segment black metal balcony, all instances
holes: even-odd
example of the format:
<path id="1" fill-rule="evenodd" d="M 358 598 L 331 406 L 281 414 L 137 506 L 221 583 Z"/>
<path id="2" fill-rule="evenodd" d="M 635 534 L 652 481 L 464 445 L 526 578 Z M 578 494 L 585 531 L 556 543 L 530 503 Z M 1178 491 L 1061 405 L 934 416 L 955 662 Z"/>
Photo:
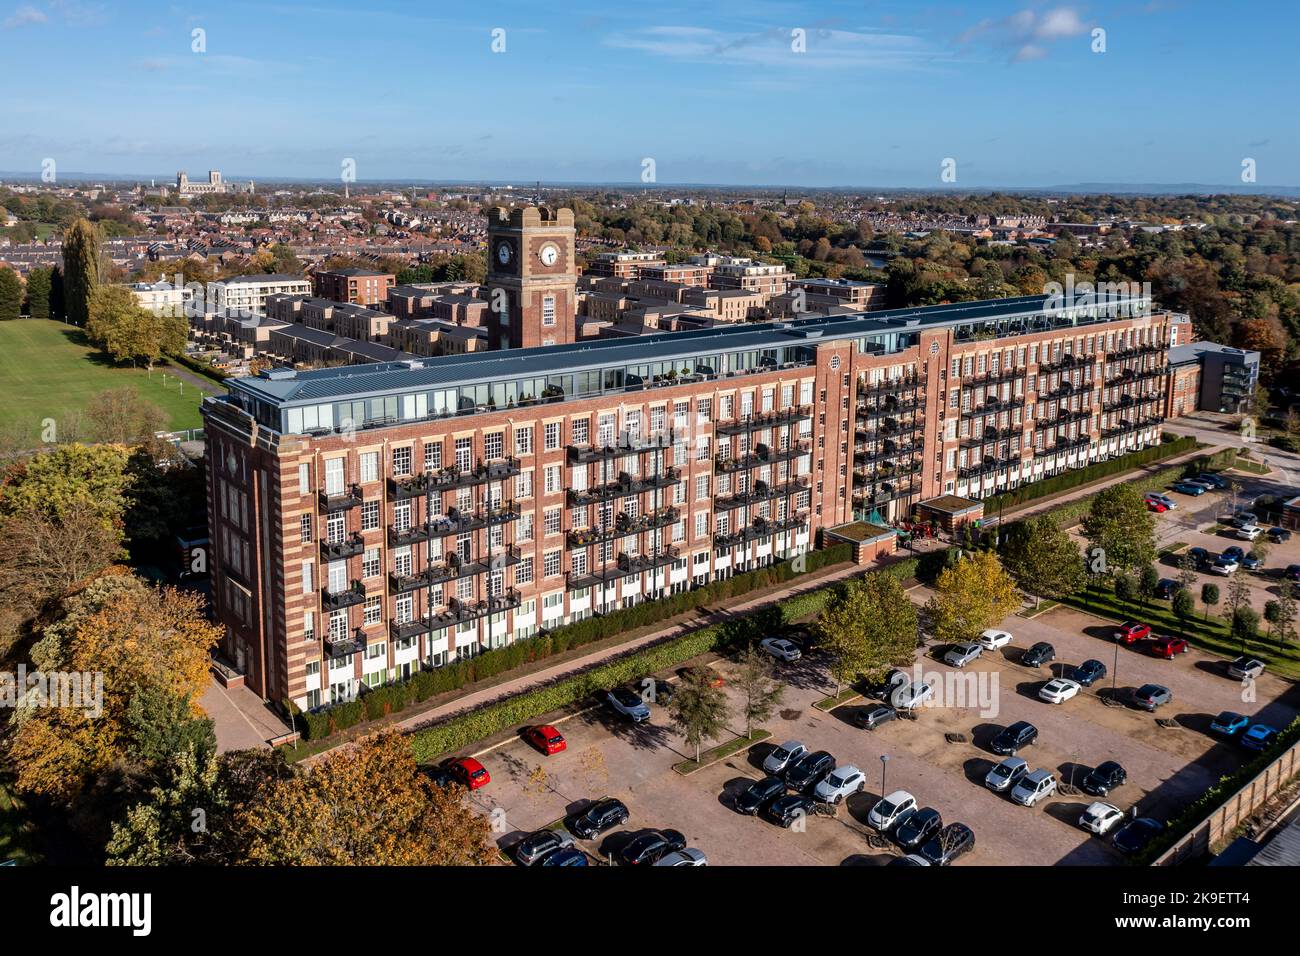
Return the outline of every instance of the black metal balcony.
<path id="1" fill-rule="evenodd" d="M 811 406 L 804 405 L 783 410 L 757 414 L 727 422 L 720 422 L 715 425 L 715 433 L 732 435 L 743 434 L 774 427 L 790 426 L 802 421 L 814 419 Z"/>
<path id="2" fill-rule="evenodd" d="M 447 536 L 465 533 L 518 520 L 521 512 L 511 500 L 495 508 L 486 508 L 473 511 L 461 511 L 455 508 L 449 509 L 446 515 L 439 515 L 426 522 L 400 531 L 390 526 L 388 530 L 389 546 L 398 547 Z"/>
<path id="3" fill-rule="evenodd" d="M 875 384 L 867 384 L 861 380 L 857 383 L 856 392 L 859 399 L 891 394 L 896 394 L 924 388 L 928 378 L 924 375 L 911 375 L 892 379 L 888 379 Z"/>
<path id="4" fill-rule="evenodd" d="M 772 449 L 765 445 L 759 444 L 755 450 L 739 458 L 719 455 L 715 457 L 715 466 L 719 472 L 732 473 L 792 460 L 811 454 L 811 442 L 798 442 L 785 449 Z"/>
<path id="5" fill-rule="evenodd" d="M 343 493 L 336 495 L 331 495 L 324 491 L 319 492 L 319 503 L 321 508 L 327 512 L 332 512 L 349 509 L 359 506 L 362 502 L 362 493 L 359 485 L 353 483 Z"/>
<path id="6" fill-rule="evenodd" d="M 566 543 L 569 550 L 589 546 L 621 537 L 645 532 L 665 527 L 679 521 L 681 514 L 676 507 L 668 507 L 633 518 L 628 518 L 624 512 L 617 515 L 613 525 L 608 527 L 569 531 L 566 535 Z"/>
<path id="7" fill-rule="evenodd" d="M 888 400 L 883 402 L 873 403 L 858 402 L 855 415 L 858 420 L 865 421 L 870 421 L 882 418 L 898 418 L 923 408 L 924 403 L 918 400 L 903 402 L 892 402 Z"/>
<path id="8" fill-rule="evenodd" d="M 1079 409 L 1081 410 L 1063 412 L 1050 419 L 1040 419 L 1035 421 L 1034 426 L 1036 430 L 1046 430 L 1066 426 L 1073 423 L 1088 420 L 1093 413 L 1091 409 Z"/>
<path id="9" fill-rule="evenodd" d="M 756 481 L 750 490 L 714 499 L 714 511 L 733 509 L 789 496 L 809 489 L 810 483 L 806 477 L 798 477 L 791 480 L 776 484 L 771 484 L 761 481 Z"/>
<path id="10" fill-rule="evenodd" d="M 464 560 L 456 554 L 447 555 L 443 562 L 410 574 L 389 573 L 389 593 L 404 593 L 508 567 L 518 563 L 520 559 L 520 551 L 514 546 L 508 546 L 471 560 Z"/>
<path id="11" fill-rule="evenodd" d="M 964 448 L 976 448 L 981 446 L 1021 435 L 1024 426 L 1010 426 L 999 428 L 989 426 L 983 429 L 981 435 L 972 435 L 960 440 L 959 447 Z"/>
<path id="12" fill-rule="evenodd" d="M 1023 407 L 1025 403 L 1024 396 L 1016 396 L 1005 400 L 995 400 L 989 401 L 980 406 L 969 409 L 961 409 L 959 418 L 978 418 L 993 415 Z"/>
<path id="13" fill-rule="evenodd" d="M 566 445 L 567 459 L 570 464 L 588 464 L 670 448 L 676 442 L 685 438 L 684 432 L 668 429 L 653 434 L 644 440 L 632 441 L 626 440 L 610 445 Z"/>
<path id="14" fill-rule="evenodd" d="M 1157 354 L 1165 351 L 1167 346 L 1152 344 L 1116 350 L 1107 354 L 1107 361 L 1121 361 L 1153 354 Z"/>
<path id="15" fill-rule="evenodd" d="M 348 636 L 339 638 L 325 637 L 325 651 L 331 659 L 338 659 L 364 650 L 367 644 L 367 637 L 362 627 L 355 627 Z"/>
<path id="16" fill-rule="evenodd" d="M 958 469 L 959 480 L 968 480 L 1000 472 L 1013 467 L 1017 467 L 1022 463 L 1019 457 L 1010 457 L 999 459 L 987 456 L 980 464 Z"/>
<path id="17" fill-rule="evenodd" d="M 898 466 L 885 465 L 871 472 L 853 470 L 853 483 L 855 487 L 864 487 L 875 486 L 883 483 L 896 481 L 901 478 L 920 473 L 923 469 L 923 462 L 915 460 Z"/>
<path id="18" fill-rule="evenodd" d="M 904 422 L 900 422 L 894 419 L 887 419 L 874 429 L 855 428 L 855 438 L 857 442 L 866 443 L 873 441 L 889 439 L 917 433 L 924 429 L 925 421 L 924 416 L 915 416 Z"/>
<path id="19" fill-rule="evenodd" d="M 1103 430 L 1101 434 L 1102 439 L 1109 439 L 1141 431 L 1161 424 L 1162 419 L 1158 417 L 1147 417 L 1131 421 L 1123 421 L 1118 425 Z"/>
<path id="20" fill-rule="evenodd" d="M 952 382 L 953 385 L 958 385 L 964 389 L 997 385 L 1025 378 L 1028 372 L 1028 366 L 1004 369 L 997 372 L 990 371 L 983 374 L 961 378 Z"/>
<path id="21" fill-rule="evenodd" d="M 716 551 L 768 538 L 776 534 L 807 529 L 807 516 L 801 514 L 776 521 L 758 518 L 750 524 L 729 533 L 714 533 L 713 538 L 713 545 Z"/>
<path id="22" fill-rule="evenodd" d="M 855 452 L 854 457 L 854 466 L 860 468 L 877 462 L 910 457 L 921 454 L 924 449 L 922 443 L 914 443 L 903 446 L 896 446 L 891 449 L 884 449 L 874 452 Z"/>
<path id="23" fill-rule="evenodd" d="M 1126 394 L 1113 401 L 1102 403 L 1102 410 L 1106 412 L 1118 412 L 1130 409 L 1138 409 L 1146 405 L 1163 402 L 1164 396 L 1158 393 L 1151 393 L 1144 395 L 1136 395 Z"/>
<path id="24" fill-rule="evenodd" d="M 1082 395 L 1092 391 L 1095 387 L 1092 379 L 1087 379 L 1077 385 L 1067 380 L 1060 383 L 1056 388 L 1049 390 L 1038 390 L 1038 396 L 1040 400 L 1047 400 L 1071 397 L 1077 394 Z"/>
<path id="25" fill-rule="evenodd" d="M 1038 374 L 1047 375 L 1092 365 L 1096 360 L 1096 356 L 1075 356 L 1070 353 L 1064 353 L 1057 362 L 1046 362 L 1038 364 Z"/>
<path id="26" fill-rule="evenodd" d="M 573 507 L 596 504 L 610 499 L 640 494 L 648 491 L 667 489 L 675 485 L 681 478 L 680 471 L 675 467 L 670 467 L 661 473 L 639 477 L 634 477 L 625 472 L 620 473 L 618 479 L 612 482 L 582 490 L 569 490 L 566 495 L 568 504 Z"/>
<path id="27" fill-rule="evenodd" d="M 626 576 L 654 570 L 671 564 L 680 558 L 680 551 L 677 547 L 668 546 L 654 551 L 631 555 L 621 551 L 613 565 L 581 574 L 569 573 L 568 578 L 568 589 L 579 589 L 597 585 Z"/>
<path id="28" fill-rule="evenodd" d="M 510 456 L 490 463 L 479 462 L 475 467 L 463 471 L 454 467 L 444 468 L 437 472 L 419 474 L 406 478 L 389 478 L 390 496 L 396 500 L 401 500 L 424 496 L 428 493 L 473 486 L 495 481 L 503 481 L 519 474 L 521 470 L 519 460 Z"/>
<path id="29" fill-rule="evenodd" d="M 1090 435 L 1081 435 L 1074 439 L 1058 439 L 1054 445 L 1035 450 L 1033 456 L 1037 459 L 1066 453 L 1087 447 L 1094 441 Z"/>
<path id="30" fill-rule="evenodd" d="M 1169 373 L 1169 366 L 1160 366 L 1144 370 L 1125 369 L 1105 382 L 1107 387 L 1111 387 L 1162 378 Z"/>
<path id="31" fill-rule="evenodd" d="M 364 586 L 360 580 L 353 580 L 348 588 L 337 592 L 332 592 L 327 588 L 322 589 L 322 602 L 325 610 L 338 610 L 362 603 L 366 600 L 366 592 Z"/>
<path id="32" fill-rule="evenodd" d="M 920 478 L 905 482 L 889 482 L 881 483 L 868 493 L 854 494 L 853 499 L 854 507 L 863 510 L 888 503 L 895 500 L 906 498 L 921 494 L 922 484 Z"/>
<path id="33" fill-rule="evenodd" d="M 462 601 L 454 598 L 448 604 L 448 609 L 425 619 L 431 622 L 432 628 L 441 628 L 518 608 L 521 602 L 520 592 L 511 587 L 500 594 L 476 601 Z"/>
<path id="34" fill-rule="evenodd" d="M 329 561 L 347 559 L 361 554 L 364 550 L 365 545 L 364 540 L 359 532 L 353 531 L 340 541 L 321 540 L 320 549 L 322 560 Z"/>

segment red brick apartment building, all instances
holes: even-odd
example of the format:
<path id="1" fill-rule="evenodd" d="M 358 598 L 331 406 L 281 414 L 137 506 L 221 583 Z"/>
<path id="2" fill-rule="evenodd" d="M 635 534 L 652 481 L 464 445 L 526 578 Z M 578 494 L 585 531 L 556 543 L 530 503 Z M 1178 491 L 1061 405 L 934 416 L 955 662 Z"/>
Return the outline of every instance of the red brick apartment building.
<path id="1" fill-rule="evenodd" d="M 307 708 L 351 698 L 365 685 L 374 686 L 609 609 L 651 600 L 820 546 L 824 533 L 856 519 L 894 520 L 936 495 L 980 497 L 1161 440 L 1169 315 L 1132 308 L 1145 300 L 1055 311 L 1039 296 L 844 316 L 830 316 L 306 372 L 277 370 L 228 382 L 228 395 L 204 401 L 214 603 L 225 633 L 220 648 L 262 696 Z M 535 248 L 514 244 L 503 262 Z"/>
<path id="2" fill-rule="evenodd" d="M 355 267 L 337 270 L 325 270 L 315 273 L 313 277 L 314 292 L 316 296 L 340 302 L 369 307 L 383 306 L 387 301 L 389 292 L 395 285 L 395 275 Z"/>

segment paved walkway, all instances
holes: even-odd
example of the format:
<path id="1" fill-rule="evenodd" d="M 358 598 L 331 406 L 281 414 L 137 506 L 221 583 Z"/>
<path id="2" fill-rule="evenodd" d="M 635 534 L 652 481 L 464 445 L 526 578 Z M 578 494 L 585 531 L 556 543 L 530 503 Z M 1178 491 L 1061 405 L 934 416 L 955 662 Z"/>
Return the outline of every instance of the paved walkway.
<path id="1" fill-rule="evenodd" d="M 258 696 L 247 688 L 226 689 L 215 678 L 210 676 L 208 686 L 200 700 L 201 706 L 214 721 L 218 752 L 267 747 L 270 740 L 290 731 Z"/>

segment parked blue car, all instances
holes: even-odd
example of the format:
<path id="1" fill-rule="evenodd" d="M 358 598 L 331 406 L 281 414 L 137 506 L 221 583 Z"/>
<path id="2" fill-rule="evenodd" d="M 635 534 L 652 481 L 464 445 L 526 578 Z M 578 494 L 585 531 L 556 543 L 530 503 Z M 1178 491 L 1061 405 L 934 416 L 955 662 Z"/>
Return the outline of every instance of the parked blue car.
<path id="1" fill-rule="evenodd" d="M 1205 494 L 1207 490 L 1204 486 L 1181 481 L 1172 485 L 1172 490 L 1195 497 Z"/>
<path id="2" fill-rule="evenodd" d="M 1210 728 L 1212 732 L 1228 738 L 1236 735 L 1247 727 L 1250 722 L 1248 717 L 1231 711 L 1223 711 L 1211 721 Z"/>
<path id="3" fill-rule="evenodd" d="M 1095 659 L 1090 659 L 1072 668 L 1071 679 L 1085 687 L 1089 687 L 1106 675 L 1107 669 L 1104 663 Z"/>
<path id="4" fill-rule="evenodd" d="M 556 851 L 543 858 L 541 862 L 541 866 L 589 866 L 588 858 L 582 851 L 575 848 L 569 848 Z"/>
<path id="5" fill-rule="evenodd" d="M 1279 734 L 1278 729 L 1265 724 L 1258 723 L 1251 726 L 1240 738 L 1241 745 L 1249 750 L 1263 751 L 1275 742 Z"/>

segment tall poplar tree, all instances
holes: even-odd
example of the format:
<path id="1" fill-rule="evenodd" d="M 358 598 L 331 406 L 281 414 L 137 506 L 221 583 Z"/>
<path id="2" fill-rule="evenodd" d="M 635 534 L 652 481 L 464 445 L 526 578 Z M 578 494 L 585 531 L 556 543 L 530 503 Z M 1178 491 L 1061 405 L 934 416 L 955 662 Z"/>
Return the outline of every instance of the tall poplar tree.
<path id="1" fill-rule="evenodd" d="M 63 236 L 63 293 L 66 316 L 69 322 L 84 327 L 88 322 L 91 297 L 99 283 L 99 236 L 93 224 L 83 218 L 75 221 Z"/>

